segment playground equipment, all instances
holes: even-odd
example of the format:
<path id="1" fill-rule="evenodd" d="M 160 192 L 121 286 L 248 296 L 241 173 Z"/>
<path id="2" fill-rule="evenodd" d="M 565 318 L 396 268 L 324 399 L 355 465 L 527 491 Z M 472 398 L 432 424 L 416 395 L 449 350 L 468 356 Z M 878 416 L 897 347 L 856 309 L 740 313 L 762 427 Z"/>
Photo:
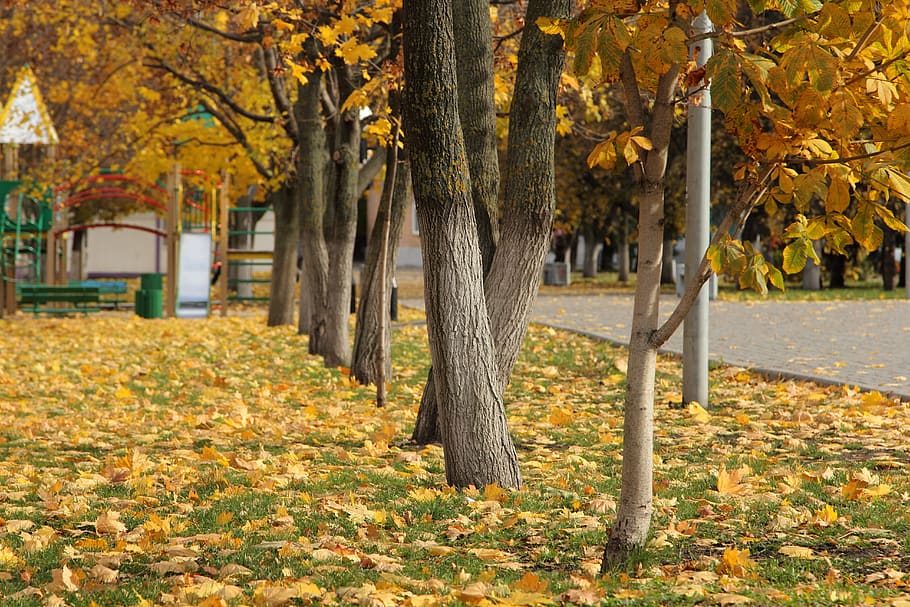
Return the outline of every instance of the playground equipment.
<path id="1" fill-rule="evenodd" d="M 241 197 L 238 206 L 222 205 L 221 210 L 222 241 L 219 248 L 227 253 L 223 257 L 222 273 L 228 278 L 222 282 L 221 296 L 222 302 L 267 301 L 268 297 L 255 295 L 252 287 L 257 284 L 269 284 L 272 279 L 259 277 L 254 274 L 258 268 L 272 268 L 272 250 L 256 250 L 256 238 L 272 236 L 274 232 L 254 229 L 255 222 L 254 215 L 265 211 L 262 207 L 252 206 L 251 202 L 256 192 L 256 186 L 251 186 L 245 195 Z M 237 294 L 230 296 L 226 295 L 232 288 Z"/>
<path id="2" fill-rule="evenodd" d="M 22 185 L 17 181 L 0 181 L 0 200 L 2 204 L 0 211 L 0 277 L 2 277 L 7 312 L 15 312 L 16 284 L 20 282 L 40 282 L 42 273 L 42 258 L 47 248 L 47 234 L 52 224 L 52 212 L 50 204 L 44 200 L 38 201 L 16 190 Z"/>

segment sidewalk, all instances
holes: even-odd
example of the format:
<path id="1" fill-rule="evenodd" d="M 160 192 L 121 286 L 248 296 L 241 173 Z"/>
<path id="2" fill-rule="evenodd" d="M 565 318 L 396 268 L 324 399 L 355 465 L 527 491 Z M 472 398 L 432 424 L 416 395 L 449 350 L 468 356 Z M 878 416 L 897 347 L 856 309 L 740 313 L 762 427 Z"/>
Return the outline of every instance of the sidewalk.
<path id="1" fill-rule="evenodd" d="M 710 303 L 709 355 L 711 359 L 722 363 L 754 369 L 765 373 L 829 383 L 848 384 L 892 394 L 910 401 L 910 300 L 870 301 L 787 302 L 779 301 L 749 302 L 714 301 Z M 632 310 L 632 295 L 543 296 L 539 297 L 534 308 L 533 322 L 580 332 L 622 344 L 628 344 Z M 665 346 L 664 351 L 682 354 L 682 325 Z M 661 300 L 661 318 L 666 320 L 678 300 L 672 296 L 663 296 Z"/>
<path id="2" fill-rule="evenodd" d="M 876 301 L 780 301 L 746 302 L 710 301 L 709 355 L 712 360 L 726 364 L 748 368 L 773 376 L 789 377 L 831 384 L 846 384 L 910 399 L 910 301 L 898 300 Z M 533 322 L 570 330 L 623 345 L 629 342 L 633 299 L 631 294 L 596 294 L 592 295 L 538 296 L 532 316 Z M 681 325 L 662 351 L 681 354 L 683 329 Z M 678 300 L 673 296 L 662 296 L 661 301 L 661 318 L 666 320 Z M 423 300 L 408 298 L 401 304 L 423 310 Z"/>

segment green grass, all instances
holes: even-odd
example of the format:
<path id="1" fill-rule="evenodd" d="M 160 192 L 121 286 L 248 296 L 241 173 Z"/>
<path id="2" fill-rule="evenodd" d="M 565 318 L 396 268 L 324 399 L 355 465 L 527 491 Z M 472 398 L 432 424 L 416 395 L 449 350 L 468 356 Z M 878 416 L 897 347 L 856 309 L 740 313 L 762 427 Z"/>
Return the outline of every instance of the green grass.
<path id="1" fill-rule="evenodd" d="M 394 338 L 396 368 L 387 409 L 375 409 L 371 391 L 305 354 L 305 343 L 290 329 L 267 329 L 256 319 L 180 323 L 98 320 L 91 323 L 42 320 L 10 323 L 5 337 L 10 359 L 0 380 L 0 405 L 7 421 L 0 443 L 0 606 L 44 605 L 53 594 L 72 605 L 153 605 L 188 604 L 265 605 L 268 588 L 318 589 L 318 598 L 290 597 L 285 604 L 515 604 L 686 605 L 720 604 L 746 597 L 758 605 L 889 604 L 907 591 L 888 571 L 910 571 L 910 519 L 906 507 L 908 458 L 903 430 L 910 421 L 908 406 L 833 389 L 769 381 L 723 367 L 712 373 L 712 388 L 719 396 L 707 422 L 671 405 L 681 377 L 678 360 L 660 358 L 656 402 L 655 500 L 650 542 L 623 565 L 599 578 L 599 561 L 620 496 L 623 377 L 615 363 L 625 357 L 622 349 L 553 329 L 532 326 L 505 400 L 526 486 L 520 492 L 485 488 L 456 492 L 446 488 L 442 449 L 407 444 L 428 365 L 425 328 L 414 325 L 397 328 Z M 742 475 L 733 491 L 718 492 L 720 466 Z M 741 570 L 724 568 L 732 549 L 751 551 Z M 123 530 L 104 530 L 97 521 L 116 512 Z M 116 581 L 102 581 L 94 571 L 99 563 L 119 572 Z M 793 545 L 812 550 L 810 559 L 781 553 Z M 862 477 L 870 494 L 849 490 L 850 480 Z M 814 416 L 811 423 L 794 416 L 795 403 Z M 65 566 L 75 588 L 60 584 Z"/>

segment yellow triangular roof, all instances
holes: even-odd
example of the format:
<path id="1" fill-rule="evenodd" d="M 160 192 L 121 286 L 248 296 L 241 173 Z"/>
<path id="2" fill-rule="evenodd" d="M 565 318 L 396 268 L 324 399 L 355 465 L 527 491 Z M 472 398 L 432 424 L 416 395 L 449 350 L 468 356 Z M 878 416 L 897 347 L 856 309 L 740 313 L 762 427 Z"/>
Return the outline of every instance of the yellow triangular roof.
<path id="1" fill-rule="evenodd" d="M 27 64 L 20 71 L 9 97 L 0 114 L 0 143 L 27 144 L 58 144 L 59 139 L 37 86 L 35 76 Z"/>

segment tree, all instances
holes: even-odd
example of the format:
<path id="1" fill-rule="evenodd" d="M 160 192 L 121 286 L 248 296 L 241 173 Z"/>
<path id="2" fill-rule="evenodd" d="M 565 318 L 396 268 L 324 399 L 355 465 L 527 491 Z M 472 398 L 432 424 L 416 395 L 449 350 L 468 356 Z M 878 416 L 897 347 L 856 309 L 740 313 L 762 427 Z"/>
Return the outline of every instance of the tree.
<path id="1" fill-rule="evenodd" d="M 604 555 L 603 568 L 621 560 L 646 540 L 652 512 L 654 377 L 657 350 L 677 328 L 712 270 L 738 276 L 741 285 L 766 291 L 767 280 L 782 289 L 782 274 L 747 244 L 732 238 L 753 207 L 762 203 L 769 214 L 775 214 L 780 204 L 793 204 L 801 214 L 785 229 L 784 272 L 799 272 L 809 258 L 818 259 L 812 241 L 822 237 L 837 252 L 853 241 L 872 249 L 882 242 L 877 220 L 896 229 L 905 228 L 878 199 L 894 196 L 910 200 L 910 182 L 905 176 L 910 146 L 910 105 L 906 100 L 910 80 L 900 66 L 910 47 L 904 27 L 908 17 L 907 6 L 864 1 L 852 4 L 760 2 L 750 5 L 756 12 L 779 11 L 784 19 L 752 30 L 736 31 L 735 2 L 635 3 L 619 0 L 590 6 L 574 21 L 542 21 L 545 31 L 562 32 L 575 55 L 574 66 L 579 74 L 598 69 L 604 82 L 620 82 L 631 129 L 595 146 L 588 163 L 611 166 L 620 158 L 632 167 L 639 189 L 639 269 L 630 342 L 624 426 L 622 485 L 618 513 Z M 725 113 L 725 121 L 750 161 L 735 171 L 740 189 L 727 217 L 722 221 L 699 268 L 692 272 L 680 303 L 663 326 L 657 323 L 665 174 L 670 131 L 680 83 L 695 85 L 704 78 L 711 80 L 714 107 Z M 718 28 L 712 35 L 719 49 L 702 72 L 686 61 L 688 42 L 699 42 L 686 34 L 690 20 L 704 9 Z M 813 199 L 825 201 L 823 215 L 807 217 Z"/>
<path id="2" fill-rule="evenodd" d="M 508 151 L 499 239 L 486 278 L 478 234 L 471 167 L 459 114 L 459 79 L 457 74 L 452 5 L 448 1 L 405 3 L 405 88 L 404 121 L 423 245 L 426 304 L 438 420 L 445 455 L 447 481 L 455 486 L 483 485 L 494 482 L 504 486 L 519 486 L 520 474 L 506 423 L 502 396 L 523 338 L 549 241 L 554 209 L 553 171 L 556 95 L 563 58 L 558 38 L 544 35 L 535 24 L 536 17 L 568 15 L 568 1 L 536 0 L 529 3 L 510 114 Z M 485 19 L 486 10 L 475 10 L 472 14 Z"/>

